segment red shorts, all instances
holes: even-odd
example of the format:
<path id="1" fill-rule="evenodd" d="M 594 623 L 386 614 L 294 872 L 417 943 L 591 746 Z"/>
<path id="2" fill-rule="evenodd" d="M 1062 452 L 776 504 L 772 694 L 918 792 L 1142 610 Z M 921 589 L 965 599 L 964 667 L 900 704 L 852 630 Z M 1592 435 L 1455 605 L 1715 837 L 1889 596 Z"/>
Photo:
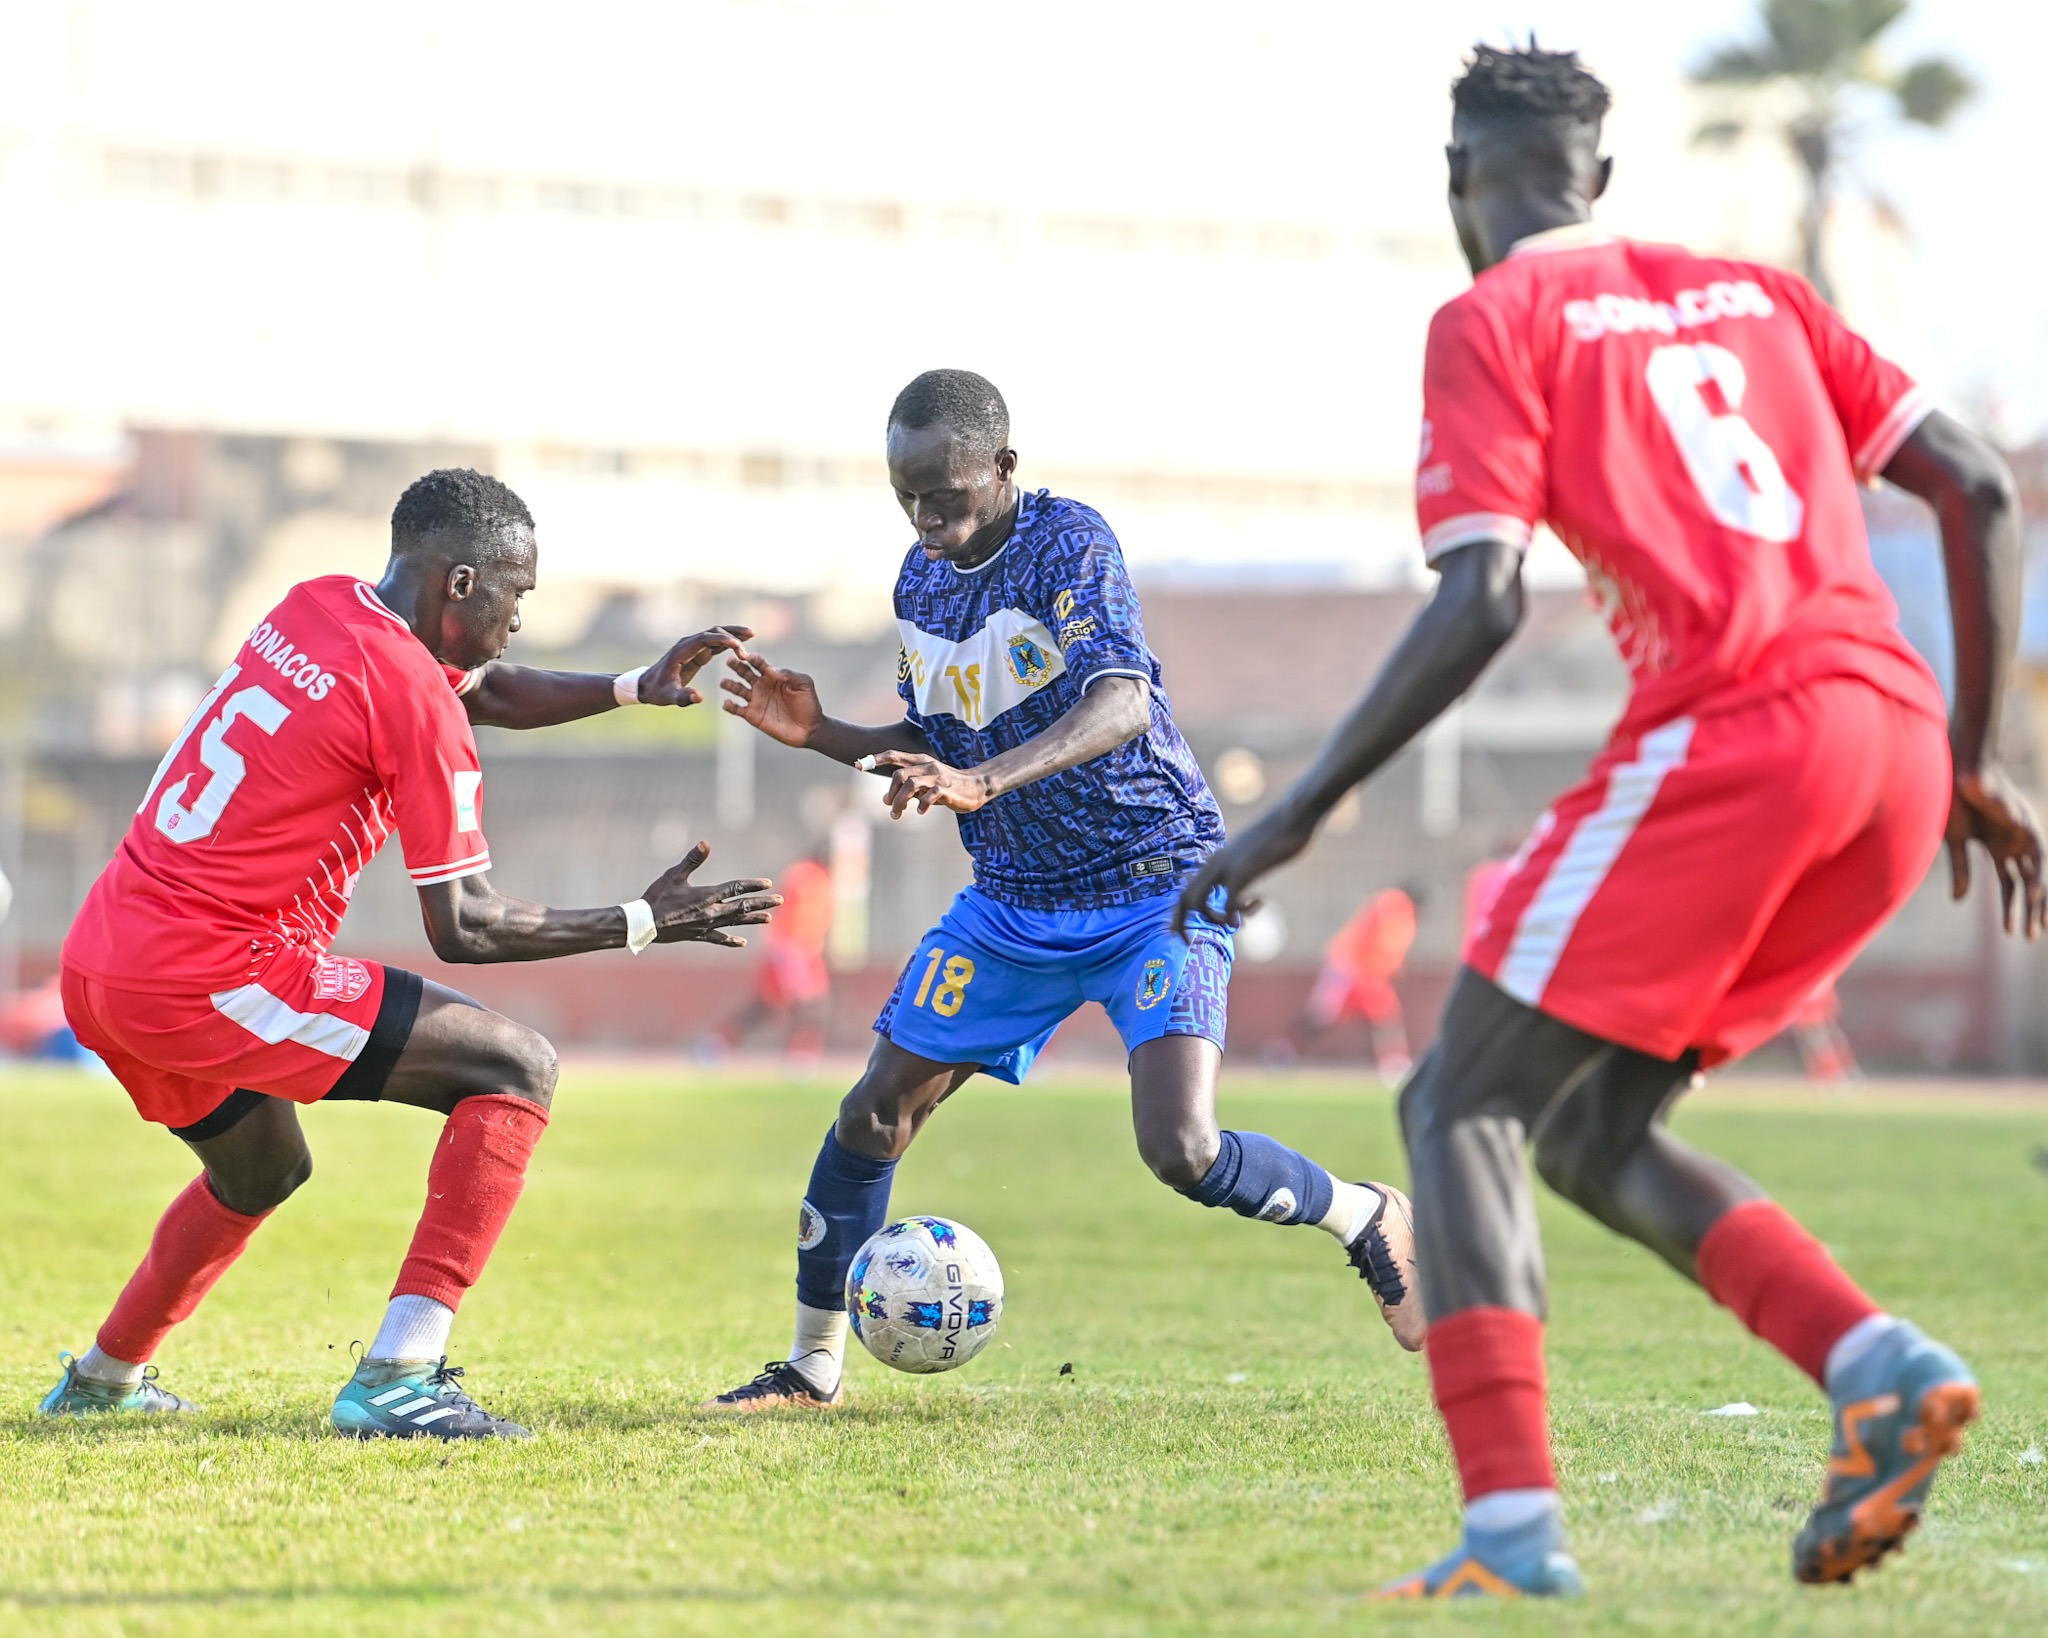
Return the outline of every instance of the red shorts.
<path id="1" fill-rule="evenodd" d="M 1835 978 L 1923 880 L 1944 829 L 1953 784 L 1946 730 L 1941 723 L 1853 678 L 1821 678 L 1755 705 L 1670 722 L 1611 744 L 1582 783 L 1540 820 L 1468 950 L 1468 964 L 1515 999 L 1592 1034 L 1667 1060 L 1695 1047 L 1709 1066 L 1748 1051 L 1781 1030 L 1820 985 Z"/>
<path id="2" fill-rule="evenodd" d="M 1391 982 L 1376 976 L 1354 974 L 1339 966 L 1327 964 L 1321 970 L 1306 1006 L 1309 1021 L 1319 1029 L 1333 1028 L 1352 1017 L 1362 1017 L 1376 1027 L 1385 1027 L 1401 1019 L 1401 1005 Z"/>
<path id="3" fill-rule="evenodd" d="M 823 957 L 792 945 L 770 944 L 760 967 L 757 992 L 763 1003 L 776 1010 L 817 1002 L 829 995 L 830 981 L 827 967 Z"/>
<path id="4" fill-rule="evenodd" d="M 408 972 L 287 944 L 250 981 L 209 994 L 185 995 L 134 991 L 103 983 L 66 965 L 60 974 L 65 1013 L 79 1040 L 106 1062 L 145 1119 L 179 1130 L 200 1124 L 240 1088 L 310 1104 L 328 1096 L 376 1098 L 411 1033 L 422 990 L 421 979 Z"/>

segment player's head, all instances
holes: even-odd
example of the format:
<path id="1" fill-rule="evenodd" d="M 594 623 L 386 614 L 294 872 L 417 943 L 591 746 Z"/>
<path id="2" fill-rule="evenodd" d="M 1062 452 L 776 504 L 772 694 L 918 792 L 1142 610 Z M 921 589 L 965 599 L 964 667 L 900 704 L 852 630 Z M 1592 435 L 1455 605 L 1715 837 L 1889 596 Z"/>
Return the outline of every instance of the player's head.
<path id="1" fill-rule="evenodd" d="M 898 394 L 888 417 L 887 456 L 891 483 L 929 558 L 955 560 L 980 554 L 989 544 L 987 537 L 1013 504 L 1010 483 L 1017 455 L 1009 446 L 1009 414 L 1001 393 L 987 379 L 966 370 L 942 369 L 921 373 Z"/>
<path id="2" fill-rule="evenodd" d="M 469 469 L 440 469 L 419 478 L 402 495 L 392 515 L 392 563 L 432 606 L 425 611 L 432 634 L 421 633 L 441 661 L 467 669 L 496 658 L 519 627 L 519 599 L 536 584 L 537 553 L 533 520 L 522 499 L 501 481 Z"/>
<path id="3" fill-rule="evenodd" d="M 1451 90 L 1454 109 L 1451 143 L 1448 147 L 1450 207 L 1463 251 L 1476 274 L 1500 260 L 1518 237 L 1566 222 L 1584 220 L 1607 184 L 1612 162 L 1599 154 L 1601 123 L 1612 102 L 1608 88 L 1580 63 L 1575 52 L 1542 50 L 1533 43 L 1522 49 L 1502 49 L 1480 44 Z"/>

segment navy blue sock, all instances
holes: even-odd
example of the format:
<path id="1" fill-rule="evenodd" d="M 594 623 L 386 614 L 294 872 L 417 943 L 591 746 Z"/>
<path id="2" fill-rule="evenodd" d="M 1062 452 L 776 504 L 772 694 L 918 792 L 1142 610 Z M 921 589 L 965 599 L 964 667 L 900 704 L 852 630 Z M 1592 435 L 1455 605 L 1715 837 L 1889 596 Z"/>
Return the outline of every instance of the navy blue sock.
<path id="1" fill-rule="evenodd" d="M 828 1131 L 814 1168 L 800 1213 L 797 1288 L 799 1302 L 811 1308 L 832 1311 L 843 1311 L 845 1279 L 857 1249 L 886 1222 L 896 1161 L 869 1158 L 849 1150 L 838 1142 L 835 1129 Z"/>
<path id="2" fill-rule="evenodd" d="M 1331 1210 L 1334 1192 L 1330 1175 L 1321 1166 L 1263 1134 L 1223 1131 L 1218 1158 L 1197 1186 L 1179 1192 L 1207 1207 L 1227 1207 L 1242 1216 L 1288 1225 L 1319 1223 Z"/>

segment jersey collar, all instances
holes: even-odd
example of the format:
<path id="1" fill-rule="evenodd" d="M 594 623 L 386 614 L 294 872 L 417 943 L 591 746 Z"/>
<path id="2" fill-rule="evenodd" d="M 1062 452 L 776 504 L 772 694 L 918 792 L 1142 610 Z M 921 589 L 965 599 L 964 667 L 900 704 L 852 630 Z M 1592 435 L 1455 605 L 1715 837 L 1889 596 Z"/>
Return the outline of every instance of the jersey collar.
<path id="1" fill-rule="evenodd" d="M 1615 243 L 1617 237 L 1600 229 L 1590 222 L 1568 224 L 1527 236 L 1517 241 L 1508 251 L 1506 259 L 1587 248 Z"/>
<path id="2" fill-rule="evenodd" d="M 1030 522 L 1034 521 L 1038 505 L 1050 492 L 1044 489 L 1034 492 L 1025 491 L 1020 488 L 1018 507 L 1011 532 L 994 554 L 971 569 L 964 569 L 955 564 L 948 564 L 955 574 L 968 577 L 977 576 L 986 571 L 1002 557 L 1012 542 L 1025 532 Z"/>

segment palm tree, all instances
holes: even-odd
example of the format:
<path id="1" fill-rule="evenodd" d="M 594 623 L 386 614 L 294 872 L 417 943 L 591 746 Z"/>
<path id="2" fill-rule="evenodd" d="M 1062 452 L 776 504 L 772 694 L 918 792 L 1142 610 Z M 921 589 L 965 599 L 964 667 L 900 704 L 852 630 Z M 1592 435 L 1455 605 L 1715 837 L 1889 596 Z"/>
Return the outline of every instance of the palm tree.
<path id="1" fill-rule="evenodd" d="M 1750 93 L 1744 100 L 1761 106 L 1702 125 L 1694 140 L 1726 146 L 1764 117 L 1766 106 L 1802 168 L 1806 189 L 1799 227 L 1802 271 L 1825 298 L 1834 299 L 1826 270 L 1823 238 L 1826 208 L 1837 177 L 1857 142 L 1885 115 L 1930 128 L 1940 126 L 1976 92 L 1975 84 L 1953 63 L 1942 57 L 1925 57 L 1896 72 L 1883 62 L 1877 41 L 1909 8 L 1910 0 L 1760 0 L 1761 39 L 1717 46 L 1690 72 L 1693 83 Z M 1776 92 L 1770 101 L 1754 94 Z"/>

